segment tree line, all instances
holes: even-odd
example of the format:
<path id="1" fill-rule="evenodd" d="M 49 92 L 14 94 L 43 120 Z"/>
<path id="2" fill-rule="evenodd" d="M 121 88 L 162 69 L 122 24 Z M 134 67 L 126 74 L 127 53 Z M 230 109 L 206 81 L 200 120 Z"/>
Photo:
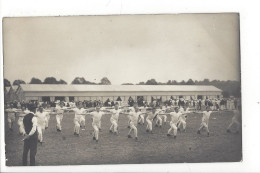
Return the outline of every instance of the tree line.
<path id="1" fill-rule="evenodd" d="M 209 79 L 205 79 L 200 81 L 196 80 L 195 81 L 191 79 L 187 80 L 188 81 L 183 80 L 179 82 L 175 80 L 168 80 L 168 81 L 164 83 L 162 82 L 158 82 L 154 79 L 150 79 L 145 82 L 140 82 L 136 84 L 130 83 L 124 83 L 121 85 L 212 85 L 222 90 L 223 92 L 223 96 L 226 97 L 232 96 L 237 97 L 241 97 L 241 85 L 240 81 L 233 81 L 229 80 L 225 81 L 215 80 L 210 81 Z M 107 77 L 103 77 L 100 81 L 99 83 L 92 82 L 88 81 L 83 77 L 77 77 L 70 83 L 72 84 L 76 84 L 97 85 L 111 85 L 110 81 Z M 58 80 L 56 78 L 52 77 L 46 77 L 43 82 L 40 79 L 33 77 L 29 83 L 30 84 L 67 84 L 67 82 L 62 79 Z M 26 84 L 26 82 L 22 80 L 18 79 L 13 82 L 13 86 L 14 85 Z M 5 79 L 4 80 L 4 87 L 11 86 L 11 82 L 9 80 Z"/>
<path id="2" fill-rule="evenodd" d="M 226 80 L 228 81 L 214 80 L 210 81 L 209 79 L 205 79 L 200 81 L 196 80 L 195 81 L 191 79 L 187 80 L 188 81 L 183 80 L 179 82 L 175 80 L 168 80 L 166 83 L 158 82 L 154 79 L 150 79 L 145 82 L 140 82 L 137 84 L 135 85 L 211 85 L 216 87 L 222 90 L 223 91 L 222 94 L 224 97 L 228 97 L 232 96 L 237 97 L 241 97 L 241 85 L 240 81 L 236 81 Z M 125 83 L 121 85 L 133 85 L 135 84 L 129 83 Z"/>
<path id="3" fill-rule="evenodd" d="M 58 80 L 54 77 L 46 77 L 43 82 L 40 79 L 33 77 L 29 83 L 30 84 L 67 84 L 67 82 L 62 79 Z M 100 83 L 96 83 L 85 80 L 85 78 L 83 77 L 77 77 L 70 83 L 73 84 L 81 84 L 98 85 L 111 85 L 111 83 L 107 77 L 103 77 L 100 81 Z M 25 84 L 27 83 L 23 80 L 17 79 L 16 81 L 15 79 L 12 85 L 16 85 Z M 6 87 L 11 86 L 11 82 L 7 79 L 4 79 L 4 87 Z"/>

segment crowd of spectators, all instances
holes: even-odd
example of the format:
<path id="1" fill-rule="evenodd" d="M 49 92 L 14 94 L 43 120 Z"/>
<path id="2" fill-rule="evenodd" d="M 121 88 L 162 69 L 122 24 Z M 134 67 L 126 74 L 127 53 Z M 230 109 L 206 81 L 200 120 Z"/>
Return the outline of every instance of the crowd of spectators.
<path id="1" fill-rule="evenodd" d="M 139 97 L 136 101 L 131 97 L 129 97 L 128 101 L 123 101 L 119 100 L 116 101 L 108 99 L 104 102 L 103 102 L 99 100 L 88 100 L 82 101 L 84 108 L 90 108 L 95 107 L 98 105 L 108 107 L 112 107 L 114 106 L 116 102 L 123 106 L 128 106 L 132 107 L 134 104 L 138 104 L 138 106 L 155 107 L 159 107 L 160 105 L 173 106 L 192 107 L 196 110 L 202 110 L 203 105 L 204 106 L 208 106 L 213 110 L 232 110 L 237 108 L 240 104 L 240 99 L 238 98 L 228 98 L 216 99 L 218 98 L 210 99 L 209 98 L 203 99 L 182 99 L 184 98 L 172 99 L 172 98 L 165 101 L 162 101 L 162 99 L 153 99 L 149 102 L 144 100 L 143 97 Z M 8 102 L 13 105 L 14 108 L 19 108 L 22 106 L 27 107 L 30 105 L 35 105 L 37 108 L 40 104 L 41 105 L 45 108 L 48 104 L 50 107 L 56 107 L 56 104 L 60 102 L 59 101 L 55 101 L 51 102 L 48 101 L 44 102 L 40 102 L 36 100 L 34 100 L 27 102 L 23 101 L 19 102 L 19 101 Z M 69 102 L 65 102 L 64 100 L 64 106 L 69 107 L 75 107 L 77 103 L 73 101 Z"/>

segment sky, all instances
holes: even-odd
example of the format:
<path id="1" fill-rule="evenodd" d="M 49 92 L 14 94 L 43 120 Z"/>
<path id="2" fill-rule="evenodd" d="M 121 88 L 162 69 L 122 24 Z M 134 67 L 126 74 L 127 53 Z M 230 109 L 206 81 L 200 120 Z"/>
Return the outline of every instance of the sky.
<path id="1" fill-rule="evenodd" d="M 55 77 L 57 80 L 62 79 L 69 83 L 76 77 L 83 77 L 87 80 L 93 82 L 100 82 L 101 78 L 106 77 L 110 80 L 112 84 L 119 85 L 123 83 L 138 83 L 153 78 L 160 82 L 166 82 L 169 80 L 186 81 L 190 78 L 194 80 L 202 80 L 206 78 L 212 80 L 240 80 L 239 19 L 238 14 L 234 13 L 224 14 L 184 14 L 162 15 L 138 15 L 92 16 L 46 17 L 33 17 L 5 18 L 3 22 L 4 70 L 4 77 L 12 82 L 17 79 L 25 80 L 28 84 L 33 76 L 43 81 L 46 77 Z"/>

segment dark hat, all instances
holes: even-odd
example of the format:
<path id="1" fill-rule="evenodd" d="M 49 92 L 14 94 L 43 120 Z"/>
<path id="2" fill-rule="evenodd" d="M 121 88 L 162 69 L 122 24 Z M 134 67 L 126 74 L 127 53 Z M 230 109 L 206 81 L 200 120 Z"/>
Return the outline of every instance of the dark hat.
<path id="1" fill-rule="evenodd" d="M 37 107 L 35 104 L 29 104 L 28 108 L 31 112 L 35 112 L 35 111 Z"/>

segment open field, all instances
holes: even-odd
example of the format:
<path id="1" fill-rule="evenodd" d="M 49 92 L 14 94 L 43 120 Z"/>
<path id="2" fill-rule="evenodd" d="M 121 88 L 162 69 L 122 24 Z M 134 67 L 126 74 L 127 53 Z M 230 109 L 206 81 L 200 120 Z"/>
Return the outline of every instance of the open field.
<path id="1" fill-rule="evenodd" d="M 202 114 L 189 114 L 187 120 L 187 132 L 178 132 L 176 140 L 171 137 L 167 137 L 166 134 L 169 127 L 169 122 L 161 128 L 153 127 L 154 134 L 147 134 L 145 130 L 146 126 L 138 125 L 138 133 L 139 141 L 135 142 L 135 140 L 127 138 L 128 129 L 127 126 L 127 118 L 121 114 L 119 121 L 119 137 L 109 133 L 110 121 L 110 116 L 102 116 L 102 130 L 98 144 L 92 140 L 92 129 L 90 117 L 86 117 L 86 131 L 81 130 L 80 137 L 73 136 L 73 131 L 74 125 L 73 120 L 74 116 L 73 113 L 65 113 L 62 124 L 63 129 L 62 133 L 56 132 L 56 121 L 55 116 L 51 116 L 49 127 L 44 134 L 44 141 L 43 145 L 38 145 L 36 160 L 36 165 L 77 165 L 100 164 L 121 164 L 154 163 L 208 162 L 236 162 L 242 160 L 242 140 L 241 133 L 237 134 L 231 133 L 226 133 L 226 128 L 231 121 L 232 116 L 231 112 L 212 113 L 209 123 L 210 137 L 206 137 L 206 132 L 202 131 L 201 136 L 196 133 L 200 125 Z M 18 126 L 16 122 L 14 125 L 14 131 L 10 132 L 7 127 L 7 120 L 6 123 L 6 134 L 5 132 L 7 166 L 17 166 L 22 165 L 23 142 L 21 142 L 22 137 L 18 133 Z M 167 120 L 169 121 L 169 116 Z"/>

